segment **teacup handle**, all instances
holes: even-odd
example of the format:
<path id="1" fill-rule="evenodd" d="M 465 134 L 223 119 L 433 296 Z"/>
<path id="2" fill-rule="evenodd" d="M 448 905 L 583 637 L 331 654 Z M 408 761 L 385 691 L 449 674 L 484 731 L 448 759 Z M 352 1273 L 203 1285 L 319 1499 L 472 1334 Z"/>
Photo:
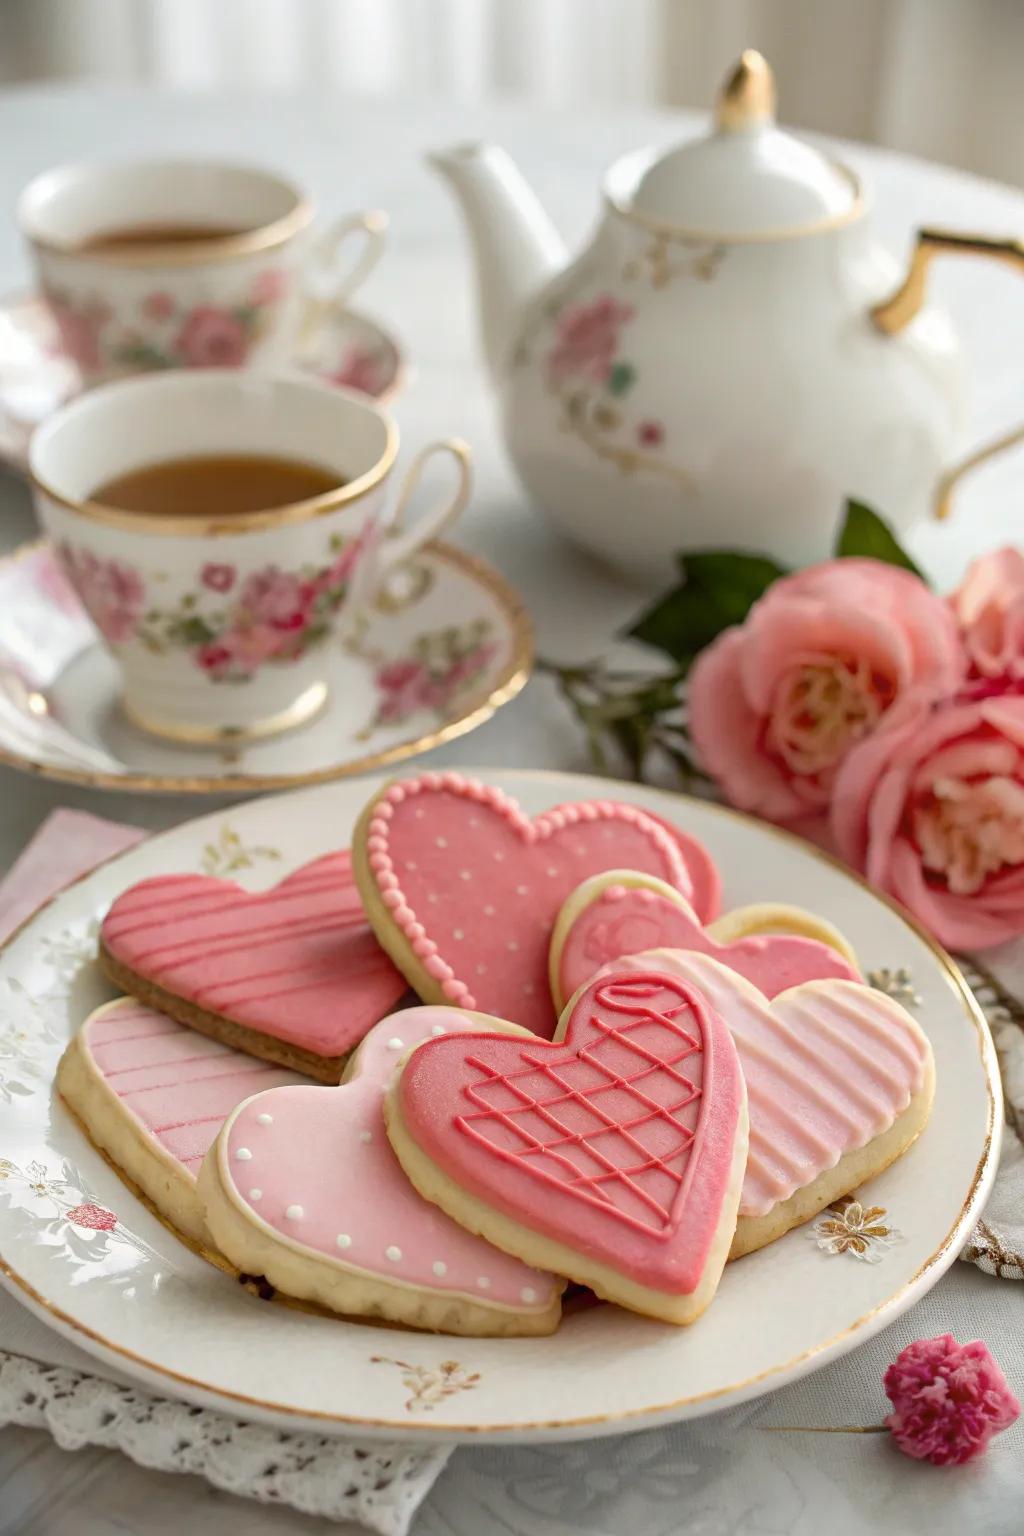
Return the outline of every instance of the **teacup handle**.
<path id="1" fill-rule="evenodd" d="M 330 313 L 344 306 L 377 265 L 384 251 L 388 217 L 382 210 L 370 210 L 342 217 L 336 221 L 315 241 L 306 274 L 307 299 L 299 345 L 301 351 L 310 343 Z M 354 261 L 350 259 L 353 248 L 358 251 Z"/>
<path id="2" fill-rule="evenodd" d="M 405 473 L 391 526 L 396 531 L 384 541 L 379 554 L 377 579 L 378 591 L 397 570 L 406 563 L 429 541 L 435 538 L 458 518 L 468 502 L 472 482 L 470 449 L 462 439 L 450 438 L 437 441 L 421 449 Z M 401 532 L 407 509 L 429 461 L 440 454 L 450 456 L 456 467 L 457 478 L 454 490 L 437 501 L 432 508 L 420 515 L 412 527 Z"/>

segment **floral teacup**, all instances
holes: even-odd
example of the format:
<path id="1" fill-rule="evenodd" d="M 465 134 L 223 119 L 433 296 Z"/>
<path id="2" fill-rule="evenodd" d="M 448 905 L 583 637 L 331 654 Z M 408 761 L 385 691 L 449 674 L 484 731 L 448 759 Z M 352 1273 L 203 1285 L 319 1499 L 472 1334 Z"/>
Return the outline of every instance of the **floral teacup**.
<path id="1" fill-rule="evenodd" d="M 44 173 L 27 186 L 19 202 L 19 222 L 33 252 L 42 292 L 54 316 L 65 348 L 87 387 L 116 377 L 171 367 L 275 366 L 287 362 L 298 348 L 307 345 L 330 309 L 345 301 L 368 274 L 382 252 L 386 217 L 380 213 L 360 213 L 341 219 L 310 245 L 313 205 L 290 182 L 267 171 L 210 162 L 153 162 L 72 164 Z M 354 258 L 342 259 L 344 245 Z"/>
<path id="2" fill-rule="evenodd" d="M 349 642 L 368 603 L 393 589 L 389 578 L 460 513 L 469 495 L 469 454 L 462 442 L 447 439 L 423 450 L 406 476 L 397 501 L 384 499 L 398 447 L 398 431 L 386 412 L 357 394 L 310 380 L 223 370 L 183 371 L 111 384 L 77 398 L 38 429 L 30 445 L 30 467 L 38 515 L 88 613 L 122 670 L 124 711 L 138 726 L 170 740 L 221 743 L 285 730 L 312 717 L 332 689 L 341 690 L 356 720 L 372 706 L 372 680 Z M 324 467 L 338 474 L 338 489 L 282 507 L 210 518 L 127 512 L 91 500 L 96 488 L 133 469 L 170 459 L 220 454 L 274 456 Z M 452 456 L 458 473 L 455 489 L 402 534 L 395 529 L 427 458 L 440 452 Z"/>

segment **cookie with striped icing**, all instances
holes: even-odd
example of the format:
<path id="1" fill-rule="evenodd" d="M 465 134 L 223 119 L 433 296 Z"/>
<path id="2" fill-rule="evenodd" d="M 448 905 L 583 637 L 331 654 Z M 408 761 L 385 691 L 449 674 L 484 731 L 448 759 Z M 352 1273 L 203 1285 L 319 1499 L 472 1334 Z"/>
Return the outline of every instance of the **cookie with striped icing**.
<path id="1" fill-rule="evenodd" d="M 58 1064 L 57 1089 L 93 1142 L 179 1233 L 196 1242 L 206 1235 L 195 1184 L 203 1158 L 230 1111 L 254 1093 L 301 1082 L 295 1073 L 243 1054 L 198 1034 L 128 997 L 111 1002 L 92 1012 L 71 1041 Z"/>
<path id="2" fill-rule="evenodd" d="M 406 982 L 380 946 L 367 922 L 347 851 L 332 853 L 304 865 L 267 890 L 250 893 L 232 881 L 191 874 L 156 876 L 132 886 L 114 901 L 101 926 L 100 961 L 114 984 L 160 1012 L 227 1045 L 322 1081 L 337 1083 L 350 1053 L 379 1020 L 388 1014 L 407 990 Z"/>

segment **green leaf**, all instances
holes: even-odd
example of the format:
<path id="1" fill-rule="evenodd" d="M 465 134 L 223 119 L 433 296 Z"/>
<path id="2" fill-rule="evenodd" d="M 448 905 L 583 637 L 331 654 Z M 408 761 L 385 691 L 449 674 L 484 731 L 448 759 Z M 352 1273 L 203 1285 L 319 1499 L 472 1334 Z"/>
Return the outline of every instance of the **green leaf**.
<path id="1" fill-rule="evenodd" d="M 927 582 L 921 570 L 899 544 L 886 522 L 867 505 L 850 499 L 846 504 L 845 519 L 836 544 L 835 553 L 837 557 L 867 557 L 905 569 Z"/>
<path id="2" fill-rule="evenodd" d="M 767 557 L 727 551 L 707 551 L 678 557 L 684 581 L 649 608 L 626 633 L 630 636 L 663 652 L 679 663 L 687 666 L 700 651 L 728 627 L 743 622 L 752 606 L 774 581 L 788 572 Z"/>
<path id="3" fill-rule="evenodd" d="M 193 616 L 178 620 L 172 627 L 173 636 L 180 643 L 188 646 L 205 644 L 216 638 L 214 630 L 200 616 Z"/>
<path id="4" fill-rule="evenodd" d="M 607 386 L 610 393 L 615 397 L 621 397 L 627 393 L 636 379 L 636 370 L 630 363 L 618 362 L 613 365 L 608 377 Z"/>

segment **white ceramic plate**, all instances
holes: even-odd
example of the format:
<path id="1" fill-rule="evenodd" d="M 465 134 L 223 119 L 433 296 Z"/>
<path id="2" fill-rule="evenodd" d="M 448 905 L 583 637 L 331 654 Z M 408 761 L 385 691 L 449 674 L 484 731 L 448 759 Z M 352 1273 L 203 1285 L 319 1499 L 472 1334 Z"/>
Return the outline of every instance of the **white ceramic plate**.
<path id="1" fill-rule="evenodd" d="M 519 595 L 485 561 L 437 540 L 400 573 L 359 639 L 358 654 L 368 670 L 373 703 L 356 715 L 346 689 L 333 689 L 321 714 L 300 729 L 231 748 L 189 747 L 161 742 L 138 729 L 120 711 L 118 671 L 45 542 L 29 545 L 0 561 L 0 762 L 57 780 L 108 789 L 201 794 L 256 791 L 313 783 L 366 771 L 423 751 L 476 727 L 519 692 L 528 677 L 533 655 L 531 628 Z"/>
<path id="2" fill-rule="evenodd" d="M 75 369 L 63 353 L 55 324 L 41 296 L 25 294 L 0 298 L 0 463 L 19 473 L 27 473 L 27 447 L 32 430 L 75 393 L 79 385 Z M 398 342 L 378 322 L 358 311 L 338 308 L 327 319 L 314 356 L 298 367 L 315 378 L 353 388 L 382 403 L 395 397 L 409 376 Z"/>
<path id="3" fill-rule="evenodd" d="M 692 1416 L 755 1396 L 826 1363 L 889 1323 L 939 1278 L 970 1228 L 994 1172 L 1000 1091 L 988 1029 L 953 964 L 888 905 L 808 846 L 729 811 L 657 791 L 555 773 L 486 773 L 535 813 L 557 802 L 603 795 L 630 799 L 668 816 L 705 841 L 723 872 L 727 904 L 774 898 L 798 900 L 836 922 L 853 942 L 866 969 L 907 967 L 937 1062 L 937 1092 L 931 1124 L 909 1153 L 870 1185 L 864 1200 L 880 1210 L 870 1225 L 888 1231 L 845 1246 L 807 1227 L 728 1268 L 713 1306 L 692 1328 L 676 1330 L 603 1305 L 568 1316 L 553 1338 L 534 1340 L 453 1339 L 333 1320 L 262 1303 L 180 1244 L 123 1186 L 52 1095 L 53 1070 L 67 1037 L 107 992 L 91 960 L 98 917 L 125 885 L 151 874 L 199 869 L 235 875 L 255 889 L 347 837 L 374 782 L 339 784 L 250 803 L 157 836 L 95 871 L 42 909 L 0 953 L 0 1148 L 0 1254 L 6 1283 L 19 1299 L 85 1349 L 163 1391 L 285 1425 L 328 1431 L 470 1440 L 483 1435 L 523 1440 L 596 1435 Z"/>

